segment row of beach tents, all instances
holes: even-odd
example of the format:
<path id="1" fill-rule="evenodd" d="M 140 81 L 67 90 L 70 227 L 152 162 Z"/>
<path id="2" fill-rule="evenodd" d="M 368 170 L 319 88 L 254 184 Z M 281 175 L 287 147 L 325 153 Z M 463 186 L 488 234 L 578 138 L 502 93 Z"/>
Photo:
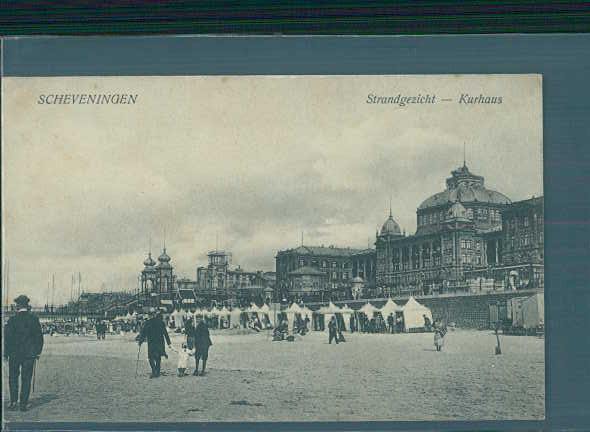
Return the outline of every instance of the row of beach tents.
<path id="1" fill-rule="evenodd" d="M 432 322 L 432 314 L 430 309 L 419 303 L 412 296 L 403 307 L 395 303 L 391 298 L 380 308 L 368 302 L 356 311 L 347 305 L 340 307 L 331 302 L 327 306 L 323 306 L 314 311 L 306 306 L 300 306 L 296 303 L 291 304 L 288 308 L 277 313 L 286 315 L 290 331 L 298 319 L 312 321 L 314 314 L 323 316 L 324 326 L 326 330 L 329 322 L 333 316 L 340 315 L 345 323 L 349 323 L 352 315 L 358 318 L 358 314 L 364 314 L 369 320 L 380 314 L 385 321 L 391 313 L 395 319 L 400 313 L 403 317 L 404 331 L 410 331 L 414 329 L 424 327 L 424 315 Z M 214 307 L 210 309 L 197 309 L 193 312 L 176 310 L 169 315 L 176 328 L 184 328 L 184 323 L 190 316 L 195 317 L 217 318 L 229 320 L 232 326 L 238 326 L 244 313 L 251 317 L 255 315 L 260 319 L 267 319 L 274 328 L 277 323 L 275 314 L 267 304 L 259 306 L 253 303 L 249 307 L 242 309 L 235 307 L 230 310 L 224 306 L 220 308 Z M 133 322 L 138 315 L 134 313 L 125 316 L 117 317 L 116 321 Z"/>

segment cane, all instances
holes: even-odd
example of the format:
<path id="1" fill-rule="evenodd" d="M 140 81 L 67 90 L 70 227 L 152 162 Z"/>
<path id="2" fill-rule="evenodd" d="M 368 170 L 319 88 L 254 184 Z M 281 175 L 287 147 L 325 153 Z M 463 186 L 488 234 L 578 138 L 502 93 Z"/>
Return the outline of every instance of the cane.
<path id="1" fill-rule="evenodd" d="M 36 373 L 36 368 L 37 358 L 34 358 L 33 363 L 33 379 L 32 388 L 32 392 L 35 393 L 35 389 Z"/>
<path id="2" fill-rule="evenodd" d="M 138 353 L 136 363 L 135 378 L 137 378 L 138 371 L 139 357 L 140 359 L 141 344 L 140 344 L 138 349 Z"/>

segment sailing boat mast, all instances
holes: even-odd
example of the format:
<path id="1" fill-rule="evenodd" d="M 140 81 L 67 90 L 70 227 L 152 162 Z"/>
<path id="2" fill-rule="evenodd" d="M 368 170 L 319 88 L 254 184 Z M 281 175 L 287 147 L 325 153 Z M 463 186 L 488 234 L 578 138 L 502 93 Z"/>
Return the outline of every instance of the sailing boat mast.
<path id="1" fill-rule="evenodd" d="M 51 306 L 52 304 L 52 309 L 54 308 L 54 304 L 55 290 L 55 276 L 56 275 L 52 274 L 52 301 Z"/>

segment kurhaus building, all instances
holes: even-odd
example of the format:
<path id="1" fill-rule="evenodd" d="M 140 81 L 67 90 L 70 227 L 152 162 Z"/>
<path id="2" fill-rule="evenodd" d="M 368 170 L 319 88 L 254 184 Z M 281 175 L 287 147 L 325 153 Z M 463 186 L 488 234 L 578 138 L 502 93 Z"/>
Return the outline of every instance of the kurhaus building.
<path id="1" fill-rule="evenodd" d="M 451 177 L 446 180 L 446 189 L 426 199 L 417 209 L 417 229 L 415 235 L 407 236 L 402 233 L 391 212 L 380 231 L 376 235 L 376 286 L 385 295 L 412 295 L 446 293 L 469 290 L 497 289 L 510 284 L 511 271 L 513 279 L 524 279 L 516 276 L 525 266 L 531 275 L 524 277 L 528 285 L 542 286 L 542 242 L 539 249 L 539 232 L 543 232 L 542 211 L 542 198 L 537 198 L 534 205 L 516 203 L 512 204 L 509 198 L 499 192 L 485 188 L 484 177 L 471 173 L 465 164 L 451 173 Z M 503 218 L 524 220 L 521 213 L 528 213 L 527 235 L 515 233 L 510 224 L 503 223 Z M 512 252 L 513 237 L 519 241 L 526 242 L 526 253 L 513 252 L 502 254 L 508 240 Z M 500 270 L 511 260 L 513 266 L 519 267 L 508 271 Z M 535 259 L 535 271 L 527 262 Z M 512 286 L 516 289 L 523 286 L 515 281 Z M 524 232 L 524 221 L 517 225 Z M 534 235 L 536 247 L 531 244 Z"/>

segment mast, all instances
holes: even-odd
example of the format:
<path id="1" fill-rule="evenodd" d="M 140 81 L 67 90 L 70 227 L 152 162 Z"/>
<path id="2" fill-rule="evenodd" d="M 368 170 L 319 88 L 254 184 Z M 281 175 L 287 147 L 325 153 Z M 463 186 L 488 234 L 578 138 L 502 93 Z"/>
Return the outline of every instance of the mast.
<path id="1" fill-rule="evenodd" d="M 54 304 L 55 290 L 55 276 L 56 275 L 52 274 L 52 301 L 51 306 L 52 304 L 52 309 L 54 308 Z"/>

